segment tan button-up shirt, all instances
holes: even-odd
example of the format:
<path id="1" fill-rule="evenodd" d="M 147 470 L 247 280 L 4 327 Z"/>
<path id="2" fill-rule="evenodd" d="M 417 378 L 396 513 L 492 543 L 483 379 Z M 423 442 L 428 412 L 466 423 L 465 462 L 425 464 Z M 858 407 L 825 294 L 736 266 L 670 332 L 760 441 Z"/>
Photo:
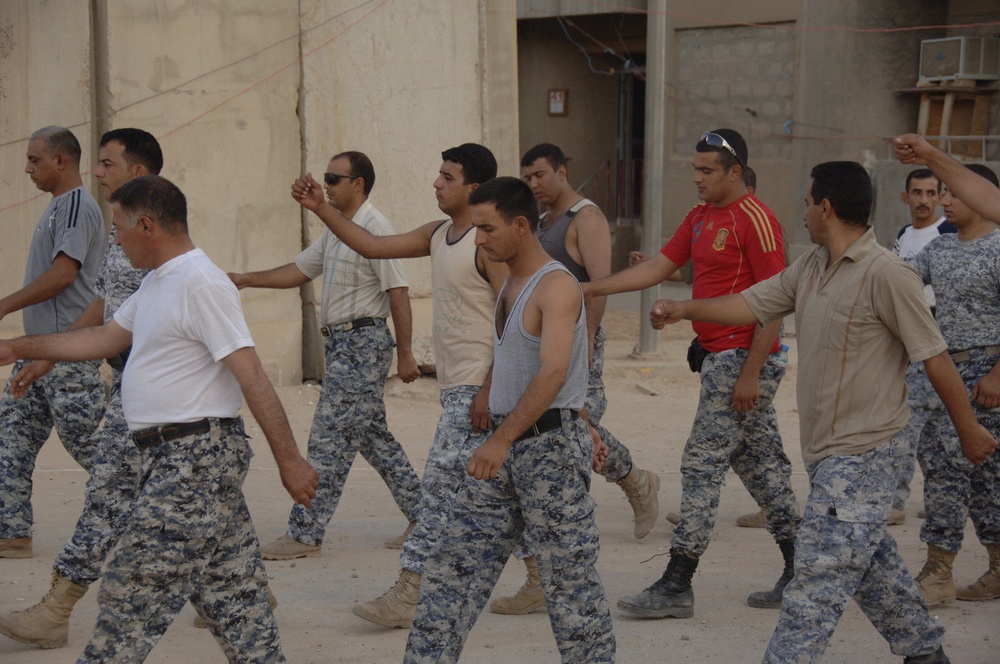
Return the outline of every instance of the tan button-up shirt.
<path id="1" fill-rule="evenodd" d="M 818 246 L 777 275 L 741 293 L 762 326 L 795 312 L 798 343 L 798 367 L 797 392 L 802 453 L 806 464 L 831 456 L 863 453 L 888 440 L 904 426 L 909 416 L 904 375 L 907 363 L 928 359 L 947 348 L 925 299 L 921 280 L 904 262 L 876 242 L 871 227 L 831 266 L 827 249 Z"/>

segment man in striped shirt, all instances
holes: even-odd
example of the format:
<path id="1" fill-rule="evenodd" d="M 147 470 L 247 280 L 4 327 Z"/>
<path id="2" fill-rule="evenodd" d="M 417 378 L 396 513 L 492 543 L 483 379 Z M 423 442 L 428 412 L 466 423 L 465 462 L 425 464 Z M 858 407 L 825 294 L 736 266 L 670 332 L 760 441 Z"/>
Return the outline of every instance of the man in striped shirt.
<path id="1" fill-rule="evenodd" d="M 28 142 L 25 171 L 39 190 L 53 195 L 32 235 L 23 287 L 0 300 L 0 319 L 20 310 L 26 335 L 67 331 L 94 298 L 94 285 L 103 257 L 104 226 L 98 204 L 83 186 L 80 171 L 81 146 L 70 130 L 50 125 L 33 133 Z M 90 473 L 95 457 L 95 447 L 90 440 L 104 412 L 104 384 L 98 371 L 100 361 L 59 362 L 52 371 L 29 387 L 21 398 L 14 398 L 11 378 L 0 400 L 0 532 L 0 558 L 29 558 L 32 554 L 32 475 L 37 455 L 55 425 L 64 448 Z M 18 361 L 10 374 L 15 377 L 27 361 Z"/>
<path id="2" fill-rule="evenodd" d="M 725 326 L 693 322 L 704 361 L 691 369 L 702 373 L 699 407 L 681 462 L 682 498 L 679 523 L 671 538 L 670 561 L 661 579 L 641 593 L 621 599 L 617 607 L 630 614 L 645 617 L 692 617 L 694 602 L 690 581 L 713 530 L 724 476 L 730 463 L 766 515 L 767 529 L 775 537 L 784 559 L 784 571 L 772 590 L 752 593 L 746 601 L 757 608 L 780 608 L 783 588 L 793 576 L 794 544 L 800 520 L 798 506 L 789 482 L 791 467 L 778 434 L 773 398 L 786 367 L 778 351 L 779 322 L 766 326 Z M 782 228 L 770 210 L 747 191 L 743 177 L 748 155 L 745 140 L 733 129 L 721 129 L 704 133 L 695 148 L 693 180 L 701 203 L 690 211 L 671 240 L 654 257 L 612 276 L 582 284 L 587 297 L 644 289 L 663 282 L 690 259 L 694 265 L 693 297 L 713 297 L 739 292 L 781 271 L 785 267 Z"/>

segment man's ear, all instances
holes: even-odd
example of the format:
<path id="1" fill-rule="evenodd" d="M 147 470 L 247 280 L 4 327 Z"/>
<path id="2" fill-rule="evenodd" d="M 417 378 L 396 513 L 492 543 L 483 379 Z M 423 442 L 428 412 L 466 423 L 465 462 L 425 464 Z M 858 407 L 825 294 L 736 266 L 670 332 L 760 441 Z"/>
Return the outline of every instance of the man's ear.
<path id="1" fill-rule="evenodd" d="M 900 199 L 903 204 L 908 205 L 908 192 L 903 191 L 900 195 Z"/>

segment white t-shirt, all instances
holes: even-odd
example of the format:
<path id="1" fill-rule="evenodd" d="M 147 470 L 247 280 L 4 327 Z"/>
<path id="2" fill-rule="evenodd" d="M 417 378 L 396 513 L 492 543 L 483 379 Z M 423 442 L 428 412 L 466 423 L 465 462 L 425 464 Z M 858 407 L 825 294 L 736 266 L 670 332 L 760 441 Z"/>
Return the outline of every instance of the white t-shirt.
<path id="1" fill-rule="evenodd" d="M 123 412 L 130 431 L 173 423 L 193 422 L 207 417 L 234 418 L 242 404 L 242 393 L 236 378 L 220 361 L 236 350 L 254 345 L 242 312 L 238 291 L 229 278 L 198 248 L 169 261 L 147 275 L 136 292 L 126 300 L 114 315 L 114 321 L 133 334 L 132 351 L 122 377 Z"/>
<path id="2" fill-rule="evenodd" d="M 905 226 L 898 235 L 893 247 L 893 252 L 903 259 L 908 261 L 917 255 L 930 242 L 944 233 L 954 233 L 957 229 L 946 221 L 946 217 L 942 217 L 927 227 L 917 229 L 910 225 Z M 936 302 L 932 286 L 926 284 L 924 288 L 925 297 L 929 306 L 934 307 Z"/>

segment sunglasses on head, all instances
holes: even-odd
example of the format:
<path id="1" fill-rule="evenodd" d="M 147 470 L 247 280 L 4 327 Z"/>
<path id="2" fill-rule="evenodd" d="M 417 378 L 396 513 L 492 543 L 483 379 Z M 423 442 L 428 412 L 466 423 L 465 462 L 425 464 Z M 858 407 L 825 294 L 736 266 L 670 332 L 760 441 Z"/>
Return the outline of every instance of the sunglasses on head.
<path id="1" fill-rule="evenodd" d="M 324 181 L 326 185 L 333 186 L 337 185 L 341 179 L 354 179 L 354 177 L 350 175 L 337 174 L 328 172 L 324 173 Z"/>
<path id="2" fill-rule="evenodd" d="M 712 147 L 725 149 L 733 155 L 741 166 L 741 167 L 746 168 L 746 164 L 744 162 L 739 156 L 734 148 L 720 135 L 710 132 L 705 132 L 701 137 L 700 141 Z"/>

